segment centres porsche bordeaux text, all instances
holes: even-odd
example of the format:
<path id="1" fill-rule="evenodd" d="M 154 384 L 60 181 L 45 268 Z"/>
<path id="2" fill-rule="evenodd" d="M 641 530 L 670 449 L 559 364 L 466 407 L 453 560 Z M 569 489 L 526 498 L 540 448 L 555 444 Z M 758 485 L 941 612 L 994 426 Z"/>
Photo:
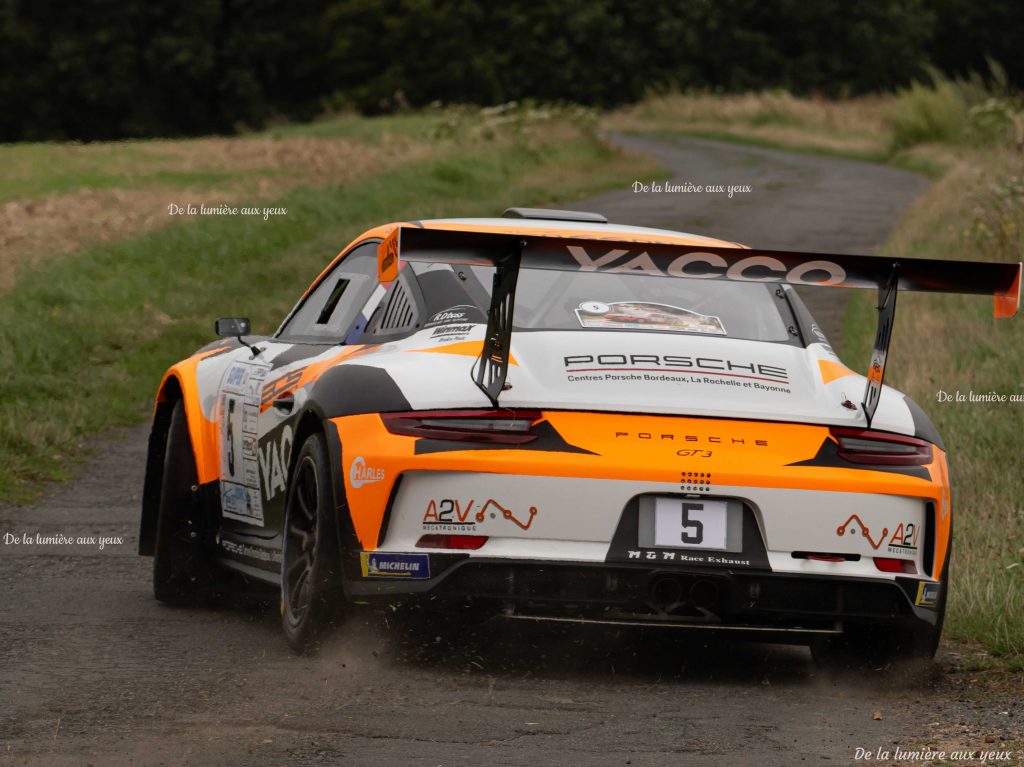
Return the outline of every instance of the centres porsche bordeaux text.
<path id="1" fill-rule="evenodd" d="M 698 382 L 788 393 L 789 377 L 786 368 L 755 362 L 741 362 L 723 358 L 646 354 L 565 355 L 563 362 L 569 382 L 595 381 L 677 381 L 680 373 L 703 374 Z"/>

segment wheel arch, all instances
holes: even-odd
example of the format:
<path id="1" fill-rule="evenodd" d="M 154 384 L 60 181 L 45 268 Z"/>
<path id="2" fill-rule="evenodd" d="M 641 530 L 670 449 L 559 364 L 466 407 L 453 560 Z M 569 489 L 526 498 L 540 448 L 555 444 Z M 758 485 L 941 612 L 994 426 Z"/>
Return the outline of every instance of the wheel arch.
<path id="1" fill-rule="evenodd" d="M 337 427 L 316 406 L 310 406 L 298 418 L 295 429 L 294 446 L 289 460 L 288 477 L 292 477 L 300 447 L 311 435 L 319 433 L 324 437 L 330 462 L 331 491 L 337 522 L 335 529 L 338 545 L 338 551 L 342 559 L 342 574 L 346 572 L 344 559 L 359 550 L 360 545 L 350 517 L 342 473 L 342 447 Z"/>
<path id="2" fill-rule="evenodd" d="M 168 374 L 162 382 L 156 398 L 149 438 L 143 488 L 138 548 L 139 555 L 152 556 L 155 550 L 158 516 L 168 433 L 174 407 L 183 397 L 181 384 L 176 375 Z"/>

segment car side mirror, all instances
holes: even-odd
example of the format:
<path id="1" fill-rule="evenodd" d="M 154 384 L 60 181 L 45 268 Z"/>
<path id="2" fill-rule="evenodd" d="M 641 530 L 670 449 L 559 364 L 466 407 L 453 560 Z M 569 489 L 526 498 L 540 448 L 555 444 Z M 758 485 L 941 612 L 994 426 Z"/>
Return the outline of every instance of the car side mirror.
<path id="1" fill-rule="evenodd" d="M 215 323 L 215 331 L 218 336 L 223 337 L 238 337 L 250 334 L 251 326 L 249 318 L 233 317 L 217 319 Z"/>

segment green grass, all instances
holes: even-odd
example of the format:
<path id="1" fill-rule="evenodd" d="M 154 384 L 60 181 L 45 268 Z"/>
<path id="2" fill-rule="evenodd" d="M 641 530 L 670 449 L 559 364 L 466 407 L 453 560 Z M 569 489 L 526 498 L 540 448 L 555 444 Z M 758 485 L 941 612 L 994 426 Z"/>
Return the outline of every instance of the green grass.
<path id="1" fill-rule="evenodd" d="M 660 129 L 652 133 L 666 138 L 677 137 L 697 138 L 741 145 L 847 159 L 858 161 L 886 164 L 933 178 L 940 178 L 946 170 L 946 164 L 935 160 L 901 151 L 881 148 L 868 150 L 849 149 L 810 142 L 797 143 L 743 133 L 741 129 L 709 129 L 681 127 L 675 130 Z"/>
<path id="2" fill-rule="evenodd" d="M 12 200 L 27 200 L 53 194 L 66 194 L 82 190 L 121 189 L 149 186 L 182 186 L 209 188 L 228 182 L 277 173 L 271 169 L 255 169 L 242 171 L 192 170 L 174 170 L 165 167 L 174 157 L 155 143 L 156 142 L 116 142 L 83 146 L 64 144 L 0 144 L 0 166 L 5 170 L 0 176 L 0 203 Z"/>
<path id="3" fill-rule="evenodd" d="M 913 397 L 930 415 L 946 444 L 953 490 L 954 544 L 946 635 L 957 640 L 977 640 L 1009 670 L 1024 668 L 1024 463 L 1024 403 L 937 402 L 938 392 L 1024 394 L 1024 333 L 1020 318 L 997 320 L 992 317 L 992 300 L 977 297 L 901 295 L 885 382 Z M 956 184 L 949 190 L 938 188 L 929 193 L 938 200 L 924 212 L 912 212 L 903 227 L 915 227 L 917 236 L 906 237 L 898 230 L 886 247 L 887 254 L 912 257 L 967 258 L 979 255 L 959 233 L 970 228 L 972 200 Z M 843 326 L 844 354 L 848 362 L 868 359 L 875 329 L 875 313 L 871 295 L 855 294 L 849 303 Z M 985 257 L 999 259 L 1000 253 L 985 253 Z"/>
<path id="4" fill-rule="evenodd" d="M 37 491 L 39 480 L 66 477 L 70 466 L 81 457 L 84 438 L 104 428 L 142 421 L 163 370 L 212 337 L 212 321 L 219 316 L 251 316 L 255 332 L 271 332 L 315 275 L 348 242 L 367 228 L 387 221 L 444 216 L 495 214 L 510 205 L 546 205 L 651 176 L 651 165 L 622 157 L 587 133 L 576 131 L 555 143 L 534 141 L 496 142 L 487 147 L 412 164 L 344 186 L 313 190 L 297 189 L 269 205 L 285 207 L 289 214 L 270 219 L 239 217 L 186 220 L 150 233 L 62 257 L 21 275 L 13 289 L 0 299 L 0 498 L 19 501 Z"/>
<path id="5" fill-rule="evenodd" d="M 330 116 L 308 123 L 288 123 L 271 127 L 259 134 L 275 138 L 310 137 L 317 138 L 345 138 L 371 144 L 379 144 L 390 138 L 429 139 L 444 133 L 461 124 L 471 114 L 458 109 L 449 108 L 401 113 L 370 118 L 355 114 L 345 114 Z"/>

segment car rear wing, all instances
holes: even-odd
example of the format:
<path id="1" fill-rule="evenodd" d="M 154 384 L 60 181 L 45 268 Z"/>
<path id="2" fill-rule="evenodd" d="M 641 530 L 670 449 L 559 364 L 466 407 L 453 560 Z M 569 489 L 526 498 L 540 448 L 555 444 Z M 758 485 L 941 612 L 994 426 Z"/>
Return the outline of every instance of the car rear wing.
<path id="1" fill-rule="evenodd" d="M 600 272 L 612 274 L 877 289 L 878 326 L 862 404 L 869 426 L 878 405 L 892 331 L 897 294 L 900 290 L 993 295 L 995 318 L 1012 317 L 1020 305 L 1022 264 L 796 252 L 646 241 L 642 238 L 628 239 L 560 234 L 557 230 L 511 233 L 429 228 L 410 224 L 396 226 L 378 248 L 379 278 L 386 284 L 397 277 L 400 261 L 412 261 L 496 267 L 485 337 L 474 380 L 495 406 L 506 382 L 517 277 L 521 268 L 574 272 Z"/>

